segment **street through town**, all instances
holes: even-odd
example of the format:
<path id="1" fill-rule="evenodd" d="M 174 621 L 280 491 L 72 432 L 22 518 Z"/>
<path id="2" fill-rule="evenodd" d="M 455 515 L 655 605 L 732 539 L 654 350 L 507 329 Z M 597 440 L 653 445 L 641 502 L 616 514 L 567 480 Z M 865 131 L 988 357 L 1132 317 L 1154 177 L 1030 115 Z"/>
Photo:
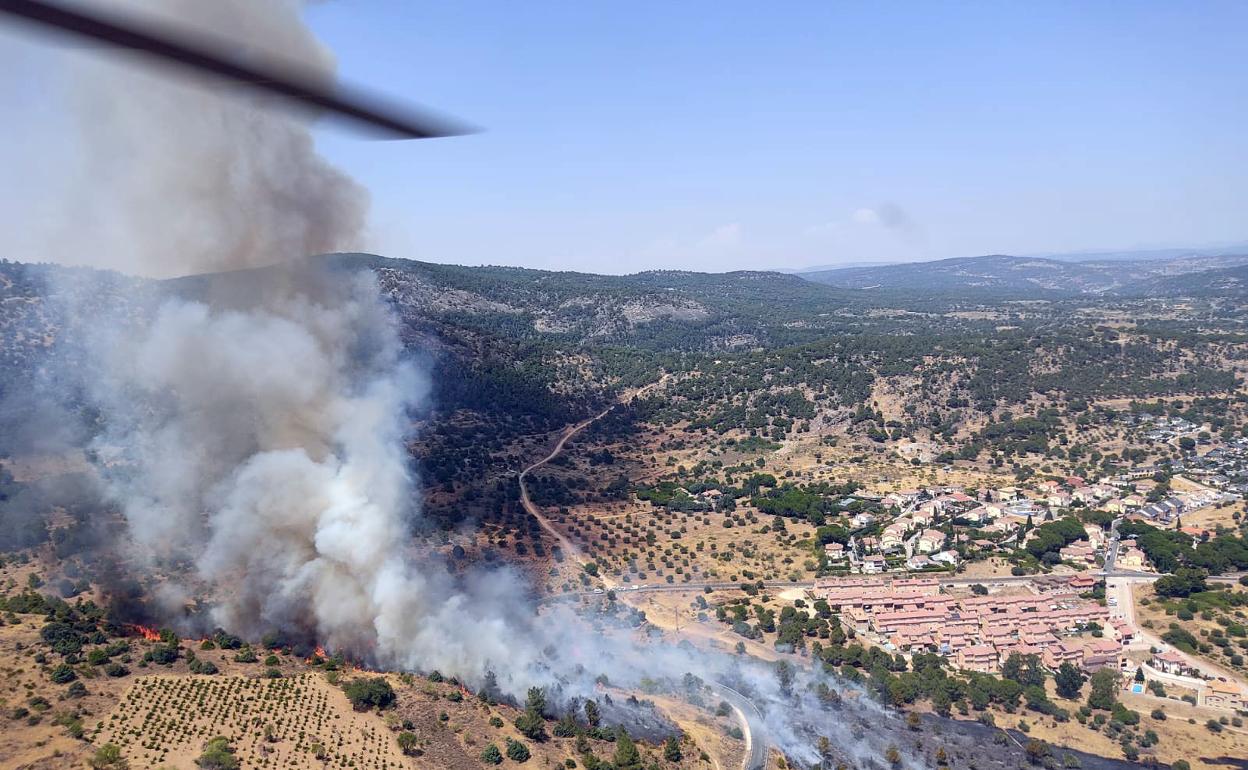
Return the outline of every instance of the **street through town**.
<path id="1" fill-rule="evenodd" d="M 1160 638 L 1139 626 L 1135 615 L 1134 586 L 1155 581 L 1165 575 L 1146 571 L 1115 569 L 1120 546 L 1120 517 L 1112 521 L 1104 565 L 1093 573 L 1106 579 L 1106 596 L 1111 618 L 1126 620 L 1135 635 L 1135 646 L 1171 649 Z M 530 473 L 556 459 L 564 450 L 570 440 L 622 403 L 660 385 L 662 381 L 644 387 L 593 416 L 566 428 L 548 454 L 524 468 L 518 476 L 522 506 L 557 543 L 567 557 L 583 566 L 588 562 L 579 547 L 555 526 L 531 498 L 527 483 Z M 742 770 L 762 770 L 766 765 L 768 746 L 761 712 L 747 697 L 721 683 L 712 682 L 713 689 L 728 702 L 741 725 L 746 748 L 741 764 Z M 727 581 L 695 581 L 678 584 L 634 585 L 617 584 L 600 575 L 601 587 L 550 594 L 544 601 L 559 601 L 611 593 L 617 594 L 698 592 L 738 589 L 742 583 Z M 941 575 L 936 577 L 942 587 L 953 587 L 980 584 L 1029 586 L 1037 576 L 1002 576 L 975 578 Z M 1179 652 L 1195 667 L 1210 677 L 1226 678 L 1228 672 L 1208 662 Z M 815 586 L 815 581 L 762 581 L 763 587 L 770 589 L 809 589 Z M 706 642 L 703 637 L 679 629 L 674 632 L 695 644 Z M 1210 577 L 1215 582 L 1232 582 L 1238 580 L 1241 573 Z"/>

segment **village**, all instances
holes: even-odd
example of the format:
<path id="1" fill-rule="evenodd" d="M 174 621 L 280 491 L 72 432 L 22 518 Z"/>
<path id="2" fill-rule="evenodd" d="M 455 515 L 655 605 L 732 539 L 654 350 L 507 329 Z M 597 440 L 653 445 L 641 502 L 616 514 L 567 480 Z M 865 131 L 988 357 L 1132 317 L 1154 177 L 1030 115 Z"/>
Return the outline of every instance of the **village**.
<path id="1" fill-rule="evenodd" d="M 826 543 L 823 552 L 833 570 L 866 575 L 902 571 L 911 572 L 956 567 L 963 561 L 1011 551 L 1036 538 L 1037 527 L 1073 511 L 1096 510 L 1127 519 L 1145 521 L 1158 527 L 1177 527 L 1197 539 L 1212 533 L 1204 527 L 1182 527 L 1183 514 L 1226 505 L 1241 499 L 1241 494 L 1190 480 L 1188 491 L 1169 493 L 1168 488 L 1151 480 L 1160 471 L 1150 467 L 1128 471 L 1090 483 L 1080 477 L 1042 480 L 1029 487 L 1004 486 L 975 493 L 952 487 L 903 490 L 876 496 L 862 491 L 856 497 L 873 504 L 873 511 L 856 512 L 848 520 L 853 535 L 845 542 Z M 1066 544 L 1049 557 L 1049 567 L 1061 563 L 1078 570 L 1101 566 L 1109 555 L 1110 535 L 1102 526 L 1084 525 L 1086 537 Z M 1146 555 L 1128 539 L 1113 554 L 1116 569 L 1148 570 Z M 1136 491 L 1143 481 L 1149 486 L 1149 491 Z"/>
<path id="2" fill-rule="evenodd" d="M 1170 477 L 1173 468 L 1139 467 L 1094 481 L 1074 476 L 982 490 L 942 487 L 905 490 L 878 495 L 854 493 L 872 506 L 848 518 L 849 540 L 822 545 L 828 569 L 805 593 L 809 601 L 824 602 L 858 640 L 895 654 L 936 653 L 961 670 L 999 674 L 1011 655 L 1034 656 L 1052 672 L 1067 662 L 1088 674 L 1107 668 L 1120 672 L 1124 688 L 1136 694 L 1177 688 L 1194 705 L 1233 712 L 1248 709 L 1248 689 L 1239 681 L 1164 642 L 1136 625 L 1133 586 L 1148 585 L 1160 575 L 1134 539 L 1117 535 L 1120 523 L 1134 521 L 1185 533 L 1198 542 L 1216 534 L 1211 527 L 1185 525 L 1183 518 L 1222 509 L 1242 498 L 1227 477 L 1214 475 L 1247 454 L 1246 442 L 1239 441 L 1188 464 L 1182 477 Z M 1079 519 L 1082 531 L 1028 550 L 1050 522 L 1062 521 L 1069 530 L 1082 512 L 1099 512 Z M 1025 569 L 1016 559 L 1021 550 L 1040 555 L 1037 570 Z M 983 569 L 990 562 L 1004 566 L 1012 554 L 1014 565 L 1007 574 Z"/>

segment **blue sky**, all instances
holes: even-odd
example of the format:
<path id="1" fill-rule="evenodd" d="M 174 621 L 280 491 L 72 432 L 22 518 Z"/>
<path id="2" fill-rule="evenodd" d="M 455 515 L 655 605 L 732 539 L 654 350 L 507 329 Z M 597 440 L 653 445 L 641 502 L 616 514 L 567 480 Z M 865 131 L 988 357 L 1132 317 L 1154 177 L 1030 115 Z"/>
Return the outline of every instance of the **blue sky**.
<path id="1" fill-rule="evenodd" d="M 371 189 L 374 220 L 365 246 L 385 254 L 435 261 L 617 272 L 668 267 L 696 269 L 783 268 L 846 262 L 1214 244 L 1248 239 L 1248 59 L 1242 52 L 1248 5 L 1241 2 L 693 2 L 428 2 L 412 0 L 341 0 L 311 5 L 308 20 L 339 57 L 343 79 L 457 115 L 486 129 L 475 136 L 409 143 L 374 142 L 328 126 L 316 131 L 323 152 Z"/>
<path id="2" fill-rule="evenodd" d="M 881 3 L 845 2 L 416 3 L 393 0 L 361 0 L 315 6 L 311 23 L 339 55 L 343 77 L 445 109 L 486 127 L 479 136 L 405 145 L 359 142 L 344 134 L 324 134 L 325 151 L 374 191 L 377 243 L 398 253 L 430 260 L 614 271 L 661 267 L 704 269 L 771 268 L 854 261 L 1217 243 L 1248 238 L 1248 58 L 1242 54 L 1248 4 L 1208 2 Z"/>

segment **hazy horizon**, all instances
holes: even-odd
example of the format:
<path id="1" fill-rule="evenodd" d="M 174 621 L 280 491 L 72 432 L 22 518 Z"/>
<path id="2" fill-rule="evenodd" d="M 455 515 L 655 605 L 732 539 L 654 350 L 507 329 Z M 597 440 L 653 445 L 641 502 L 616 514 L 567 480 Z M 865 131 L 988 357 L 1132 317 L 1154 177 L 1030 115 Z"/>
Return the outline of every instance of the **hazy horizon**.
<path id="1" fill-rule="evenodd" d="M 1036 6 L 902 4 L 888 7 L 798 3 L 782 14 L 751 5 L 641 3 L 624 6 L 512 6 L 473 2 L 449 6 L 374 0 L 361 4 L 315 3 L 306 10 L 312 29 L 335 54 L 343 80 L 458 116 L 485 129 L 474 136 L 409 143 L 371 142 L 334 127 L 317 126 L 316 144 L 329 160 L 369 190 L 372 216 L 355 249 L 433 262 L 510 265 L 606 273 L 672 268 L 706 271 L 806 269 L 848 263 L 906 262 L 997 253 L 1035 255 L 1187 247 L 1243 241 L 1248 150 L 1240 137 L 1248 106 L 1234 97 L 1248 72 L 1236 33 L 1248 22 L 1248 7 L 1236 3 L 1104 5 L 1066 2 Z M 0 254 L 13 260 L 82 261 L 70 255 L 45 253 L 48 233 L 72 227 L 92 243 L 91 223 L 75 219 L 66 191 L 97 184 L 106 195 L 110 180 L 94 177 L 73 132 L 64 62 L 95 62 L 72 46 L 33 40 L 0 26 L 0 48 L 11 74 L 1 87 L 10 118 L 0 130 L 0 161 L 10 173 Z"/>

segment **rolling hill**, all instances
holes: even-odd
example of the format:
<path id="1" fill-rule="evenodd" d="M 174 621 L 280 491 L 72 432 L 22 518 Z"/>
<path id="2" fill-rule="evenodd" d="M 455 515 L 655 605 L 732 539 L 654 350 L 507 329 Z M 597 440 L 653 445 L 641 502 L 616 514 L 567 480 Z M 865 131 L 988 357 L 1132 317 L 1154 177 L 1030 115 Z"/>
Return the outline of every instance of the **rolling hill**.
<path id="1" fill-rule="evenodd" d="M 840 288 L 880 291 L 920 291 L 941 294 L 1026 298 L 1056 298 L 1081 295 L 1177 295 L 1190 289 L 1206 293 L 1217 290 L 1219 284 L 1208 284 L 1198 276 L 1209 274 L 1209 278 L 1217 280 L 1215 273 L 1248 265 L 1248 255 L 1191 255 L 1160 259 L 1068 261 L 1050 258 L 988 255 L 926 262 L 824 270 L 798 274 L 808 280 Z M 1186 280 L 1167 280 L 1182 275 Z"/>

